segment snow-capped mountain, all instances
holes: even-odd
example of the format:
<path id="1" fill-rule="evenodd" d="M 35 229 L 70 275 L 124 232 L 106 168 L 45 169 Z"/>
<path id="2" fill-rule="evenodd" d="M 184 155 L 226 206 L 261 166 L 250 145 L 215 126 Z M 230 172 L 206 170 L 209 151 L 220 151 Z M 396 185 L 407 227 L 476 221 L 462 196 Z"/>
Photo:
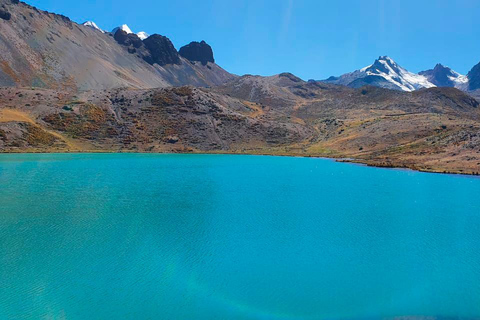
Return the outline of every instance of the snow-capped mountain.
<path id="1" fill-rule="evenodd" d="M 98 27 L 96 23 L 92 21 L 87 21 L 82 24 L 82 25 L 93 28 L 94 29 L 103 33 L 105 33 L 105 31 Z"/>
<path id="2" fill-rule="evenodd" d="M 141 40 L 144 40 L 150 36 L 145 32 L 143 31 L 140 32 L 138 32 L 137 35 Z"/>
<path id="3" fill-rule="evenodd" d="M 113 34 L 114 34 L 119 30 L 121 30 L 127 33 L 127 34 L 131 34 L 133 33 L 129 27 L 127 26 L 129 25 L 124 24 L 120 26 L 115 28 L 110 32 Z"/>
<path id="4" fill-rule="evenodd" d="M 114 28 L 111 33 L 114 34 L 119 30 L 122 30 L 128 34 L 133 34 L 134 32 L 125 24 L 122 25 L 122 26 Z M 136 33 L 136 35 L 142 40 L 144 40 L 149 37 L 149 36 L 150 35 L 143 31 Z"/>
<path id="5" fill-rule="evenodd" d="M 360 87 L 366 85 L 372 85 L 384 88 L 406 91 L 412 91 L 423 88 L 435 87 L 435 85 L 428 80 L 426 76 L 413 73 L 408 71 L 397 64 L 394 60 L 387 56 L 381 56 L 371 65 L 351 73 L 345 74 L 339 77 L 331 77 L 324 82 L 344 85 L 352 87 Z"/>
<path id="6" fill-rule="evenodd" d="M 425 76 L 428 80 L 430 82 L 439 87 L 455 87 L 463 90 L 467 90 L 469 80 L 467 76 L 462 75 L 448 67 L 444 66 L 441 64 L 437 64 L 434 69 L 432 69 L 420 72 L 419 74 Z"/>

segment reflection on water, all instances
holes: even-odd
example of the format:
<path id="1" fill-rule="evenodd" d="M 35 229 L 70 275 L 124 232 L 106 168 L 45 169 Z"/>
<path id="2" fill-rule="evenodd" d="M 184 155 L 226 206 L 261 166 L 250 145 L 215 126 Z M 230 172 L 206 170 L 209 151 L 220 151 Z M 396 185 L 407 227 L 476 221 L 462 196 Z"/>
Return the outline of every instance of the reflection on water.
<path id="1" fill-rule="evenodd" d="M 480 317 L 480 179 L 465 177 L 371 168 L 317 159 L 241 156 L 192 155 L 84 154 L 80 155 L 0 155 L 0 318 L 111 319 L 316 319 L 388 318 L 401 316 Z"/>

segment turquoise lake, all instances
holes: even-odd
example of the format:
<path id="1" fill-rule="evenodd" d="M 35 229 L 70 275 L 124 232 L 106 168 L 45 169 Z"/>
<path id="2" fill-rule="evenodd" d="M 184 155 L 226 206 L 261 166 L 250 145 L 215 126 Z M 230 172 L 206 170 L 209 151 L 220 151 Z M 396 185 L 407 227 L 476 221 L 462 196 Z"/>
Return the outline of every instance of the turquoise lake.
<path id="1" fill-rule="evenodd" d="M 211 155 L 79 154 L 14 155 L 0 155 L 0 319 L 346 319 L 371 319 L 418 316 L 480 318 L 480 179 L 475 177 L 421 173 L 403 170 L 382 169 L 311 158 Z"/>

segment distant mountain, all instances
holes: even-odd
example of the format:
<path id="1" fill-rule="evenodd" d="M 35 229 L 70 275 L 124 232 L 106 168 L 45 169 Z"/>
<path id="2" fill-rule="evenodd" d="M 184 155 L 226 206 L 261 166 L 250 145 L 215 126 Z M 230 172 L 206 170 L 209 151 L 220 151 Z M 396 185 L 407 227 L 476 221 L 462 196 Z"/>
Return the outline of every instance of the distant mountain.
<path id="1" fill-rule="evenodd" d="M 466 89 L 469 81 L 467 76 L 462 75 L 448 67 L 444 66 L 441 64 L 437 64 L 434 69 L 432 69 L 420 72 L 419 75 L 425 76 L 429 82 L 433 84 L 438 87 L 455 87 L 461 89 Z"/>
<path id="2" fill-rule="evenodd" d="M 299 99 L 310 98 L 315 95 L 312 95 L 306 82 L 290 73 L 282 73 L 280 74 L 266 77 L 255 75 L 246 75 L 239 77 L 216 88 L 216 91 L 226 95 L 272 107 L 273 108 L 282 110 L 298 105 Z M 328 87 L 329 85 L 323 84 L 323 87 Z M 338 87 L 342 89 L 349 89 L 347 88 Z"/>
<path id="3" fill-rule="evenodd" d="M 410 72 L 398 65 L 394 60 L 387 56 L 381 56 L 371 65 L 353 72 L 345 74 L 339 77 L 331 77 L 323 82 L 344 85 L 356 88 L 366 85 L 373 85 L 378 87 L 406 91 L 412 91 L 423 88 L 436 87 L 424 76 Z"/>
<path id="4" fill-rule="evenodd" d="M 105 33 L 105 31 L 98 27 L 96 23 L 92 21 L 87 21 L 82 24 L 82 25 L 90 27 L 103 33 Z"/>

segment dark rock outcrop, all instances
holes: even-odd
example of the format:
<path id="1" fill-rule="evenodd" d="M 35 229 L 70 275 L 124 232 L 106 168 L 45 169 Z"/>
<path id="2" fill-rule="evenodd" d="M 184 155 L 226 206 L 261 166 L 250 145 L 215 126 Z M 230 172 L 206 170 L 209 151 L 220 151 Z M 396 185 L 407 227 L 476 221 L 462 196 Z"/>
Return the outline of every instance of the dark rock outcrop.
<path id="1" fill-rule="evenodd" d="M 7 11 L 3 9 L 0 9 L 0 18 L 4 20 L 8 20 L 7 21 L 11 19 L 11 14 Z"/>
<path id="2" fill-rule="evenodd" d="M 472 68 L 467 75 L 467 76 L 469 80 L 469 90 L 473 90 L 472 91 L 480 88 L 480 63 L 479 63 Z"/>
<path id="3" fill-rule="evenodd" d="M 150 64 L 157 64 L 161 66 L 172 64 L 181 64 L 179 56 L 177 51 L 169 39 L 163 36 L 155 34 L 142 41 L 137 35 L 132 33 L 130 34 L 118 28 L 114 35 L 114 39 L 121 45 L 127 47 L 128 52 L 132 54 L 136 54 Z"/>
<path id="4" fill-rule="evenodd" d="M 183 57 L 191 61 L 198 61 L 205 65 L 209 62 L 213 63 L 215 62 L 212 47 L 205 42 L 206 41 L 196 42 L 195 41 L 183 47 L 179 50 L 179 54 Z"/>
<path id="5" fill-rule="evenodd" d="M 115 33 L 114 38 L 119 44 L 129 47 L 131 46 L 137 49 L 143 46 L 143 43 L 141 39 L 135 34 L 128 34 L 124 31 L 120 29 Z"/>
<path id="6" fill-rule="evenodd" d="M 143 41 L 144 44 L 149 51 L 151 55 L 144 57 L 144 60 L 153 65 L 155 63 L 161 66 L 169 64 L 181 64 L 180 58 L 178 53 L 171 41 L 167 37 L 156 34 L 154 34 Z"/>

